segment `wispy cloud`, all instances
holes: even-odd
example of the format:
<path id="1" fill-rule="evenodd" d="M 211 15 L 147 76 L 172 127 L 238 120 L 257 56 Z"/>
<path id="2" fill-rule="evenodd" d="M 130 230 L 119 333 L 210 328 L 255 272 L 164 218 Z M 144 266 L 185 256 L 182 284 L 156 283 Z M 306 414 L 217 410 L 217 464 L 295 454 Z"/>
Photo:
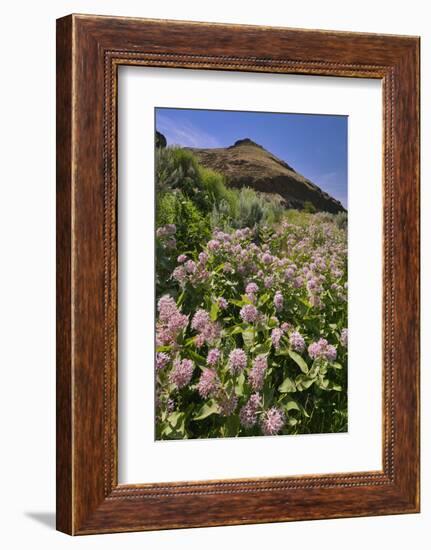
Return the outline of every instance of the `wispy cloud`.
<path id="1" fill-rule="evenodd" d="M 187 147 L 213 148 L 222 146 L 219 140 L 210 134 L 202 130 L 188 121 L 184 120 L 174 120 L 167 115 L 156 112 L 156 126 L 158 130 L 164 134 L 167 139 L 169 145 L 179 145 Z"/>

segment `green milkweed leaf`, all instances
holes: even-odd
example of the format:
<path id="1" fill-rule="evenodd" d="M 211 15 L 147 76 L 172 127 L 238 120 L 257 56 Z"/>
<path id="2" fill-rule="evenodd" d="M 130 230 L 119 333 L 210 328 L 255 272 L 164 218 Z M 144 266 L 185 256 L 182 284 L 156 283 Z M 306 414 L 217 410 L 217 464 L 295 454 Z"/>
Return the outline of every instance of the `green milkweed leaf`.
<path id="1" fill-rule="evenodd" d="M 219 408 L 217 404 L 216 403 L 212 401 L 213 402 L 206 403 L 200 408 L 197 414 L 193 419 L 195 421 L 203 420 L 211 415 L 219 412 Z"/>
<path id="2" fill-rule="evenodd" d="M 237 436 L 240 428 L 240 419 L 238 415 L 232 415 L 226 419 L 226 427 L 225 436 L 229 437 L 233 437 Z"/>
<path id="3" fill-rule="evenodd" d="M 168 416 L 167 420 L 172 428 L 175 430 L 179 430 L 184 422 L 185 418 L 185 414 L 186 413 L 177 411 L 172 413 Z"/>
<path id="4" fill-rule="evenodd" d="M 164 346 L 161 346 L 157 347 L 156 352 L 167 352 L 171 350 L 172 348 L 172 346 L 168 345 Z"/>
<path id="5" fill-rule="evenodd" d="M 247 347 L 251 347 L 253 345 L 254 341 L 254 331 L 252 330 L 246 330 L 242 332 L 242 335 L 244 343 Z"/>
<path id="6" fill-rule="evenodd" d="M 264 305 L 270 298 L 270 295 L 266 293 L 267 294 L 262 295 L 259 300 L 258 302 L 258 306 L 260 307 Z"/>
<path id="7" fill-rule="evenodd" d="M 211 321 L 216 321 L 218 316 L 219 310 L 219 305 L 215 302 L 213 302 L 211 306 L 210 315 Z"/>
<path id="8" fill-rule="evenodd" d="M 245 377 L 243 372 L 241 372 L 238 377 L 237 379 L 237 383 L 235 387 L 235 394 L 240 397 L 242 397 L 244 395 L 244 391 Z"/>
<path id="9" fill-rule="evenodd" d="M 311 378 L 302 374 L 296 377 L 295 382 L 298 391 L 304 391 L 302 390 L 307 389 L 315 382 L 315 378 Z"/>
<path id="10" fill-rule="evenodd" d="M 308 374 L 309 370 L 307 364 L 303 358 L 297 353 L 293 351 L 289 350 L 288 353 L 289 355 L 293 360 L 299 367 L 304 374 Z"/>
<path id="11" fill-rule="evenodd" d="M 278 388 L 281 393 L 289 393 L 296 392 L 297 390 L 295 383 L 288 377 L 287 377 Z"/>
<path id="12" fill-rule="evenodd" d="M 297 402 L 292 400 L 290 400 L 282 406 L 284 408 L 286 412 L 289 412 L 291 410 L 295 410 L 300 411 L 300 408 Z"/>

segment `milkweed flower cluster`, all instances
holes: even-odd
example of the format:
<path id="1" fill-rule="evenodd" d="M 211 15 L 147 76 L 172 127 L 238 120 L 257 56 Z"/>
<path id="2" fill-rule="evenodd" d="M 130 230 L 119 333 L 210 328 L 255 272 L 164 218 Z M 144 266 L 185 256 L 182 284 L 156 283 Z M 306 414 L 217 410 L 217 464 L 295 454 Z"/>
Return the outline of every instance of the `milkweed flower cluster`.
<path id="1" fill-rule="evenodd" d="M 240 311 L 240 315 L 242 319 L 246 322 L 251 323 L 255 322 L 258 318 L 259 315 L 256 307 L 250 304 L 246 304 Z"/>
<path id="2" fill-rule="evenodd" d="M 264 413 L 262 420 L 262 430 L 265 435 L 275 435 L 281 431 L 285 423 L 285 414 L 279 407 L 273 407 Z"/>
<path id="3" fill-rule="evenodd" d="M 196 286 L 202 284 L 209 279 L 210 275 L 206 268 L 206 265 L 208 257 L 206 253 L 200 253 L 197 261 L 190 259 L 184 254 L 180 254 L 177 259 L 179 265 L 172 272 L 171 278 L 179 283 L 180 287 L 184 288 L 187 283 L 191 284 L 192 286 Z"/>
<path id="4" fill-rule="evenodd" d="M 175 236 L 176 232 L 176 228 L 175 224 L 167 224 L 167 225 L 160 227 L 156 230 L 156 235 L 159 239 L 163 247 L 169 250 L 176 249 L 176 241 Z"/>
<path id="5" fill-rule="evenodd" d="M 276 350 L 279 350 L 280 346 L 281 338 L 283 337 L 284 331 L 280 328 L 277 327 L 272 330 L 271 335 L 271 340 L 273 345 Z"/>
<path id="6" fill-rule="evenodd" d="M 180 312 L 173 298 L 165 295 L 158 301 L 158 309 L 159 315 L 156 330 L 156 342 L 158 346 L 169 345 L 175 345 L 178 337 L 183 330 L 188 326 L 188 316 Z"/>
<path id="7" fill-rule="evenodd" d="M 229 395 L 224 395 L 220 400 L 219 406 L 220 408 L 220 414 L 225 417 L 231 416 L 235 412 L 238 402 L 238 397 L 234 394 Z"/>
<path id="8" fill-rule="evenodd" d="M 220 350 L 216 348 L 211 348 L 213 349 L 210 349 L 207 355 L 207 361 L 206 359 L 207 364 L 211 366 L 215 366 L 219 360 L 220 358 Z"/>
<path id="9" fill-rule="evenodd" d="M 156 230 L 156 234 L 158 238 L 169 237 L 176 234 L 176 225 L 174 224 L 168 224 L 161 227 L 160 227 Z"/>
<path id="10" fill-rule="evenodd" d="M 245 228 L 226 231 L 217 228 L 197 252 L 174 250 L 164 291 L 157 301 L 155 371 L 156 381 L 156 436 L 163 439 L 287 434 L 345 430 L 347 404 L 347 232 L 338 227 L 329 214 L 309 215 L 308 224 L 296 224 L 285 220 L 274 226 L 261 229 Z M 166 251 L 173 243 L 177 230 L 172 224 L 157 228 L 157 237 Z"/>
<path id="11" fill-rule="evenodd" d="M 232 374 L 237 374 L 243 370 L 244 370 L 247 364 L 247 357 L 245 352 L 241 349 L 236 348 L 230 352 L 229 357 L 228 363 L 229 369 Z"/>
<path id="12" fill-rule="evenodd" d="M 205 368 L 201 375 L 198 385 L 198 391 L 201 397 L 206 398 L 216 393 L 219 387 L 219 381 L 218 376 L 215 370 L 209 368 Z"/>
<path id="13" fill-rule="evenodd" d="M 294 351 L 302 353 L 304 351 L 305 347 L 305 341 L 304 339 L 299 332 L 295 331 L 290 334 L 289 338 L 289 342 L 292 349 Z"/>
<path id="14" fill-rule="evenodd" d="M 193 362 L 189 359 L 185 359 L 181 360 L 177 359 L 174 363 L 169 379 L 171 383 L 175 385 L 178 390 L 188 385 L 192 377 L 194 366 Z"/>
<path id="15" fill-rule="evenodd" d="M 258 418 L 258 413 L 262 406 L 262 402 L 261 397 L 258 393 L 253 393 L 250 397 L 246 404 L 241 408 L 240 413 L 240 421 L 241 425 L 245 428 L 251 428 L 256 425 Z"/>
<path id="16" fill-rule="evenodd" d="M 313 359 L 325 359 L 328 361 L 334 361 L 337 356 L 337 352 L 336 348 L 332 345 L 330 345 L 326 339 L 321 338 L 317 342 L 313 342 L 308 349 L 309 356 Z"/>
<path id="17" fill-rule="evenodd" d="M 226 299 L 222 297 L 219 297 L 217 300 L 218 307 L 223 310 L 227 308 L 228 307 L 228 303 Z"/>
<path id="18" fill-rule="evenodd" d="M 195 340 L 197 347 L 201 347 L 206 343 L 211 344 L 215 342 L 220 336 L 220 328 L 219 324 L 210 320 L 210 316 L 208 312 L 202 309 L 198 309 L 193 318 L 191 323 L 191 327 L 199 333 Z"/>
<path id="19" fill-rule="evenodd" d="M 166 366 L 169 361 L 169 355 L 163 352 L 160 352 L 156 354 L 156 367 L 158 370 L 162 369 Z"/>
<path id="20" fill-rule="evenodd" d="M 274 296 L 274 304 L 277 311 L 281 311 L 283 308 L 283 296 L 281 292 L 279 291 L 277 291 Z"/>
<path id="21" fill-rule="evenodd" d="M 249 373 L 248 379 L 250 385 L 253 390 L 257 391 L 262 389 L 264 380 L 265 372 L 267 368 L 267 360 L 266 356 L 262 355 L 258 355 L 253 361 L 253 365 Z"/>
<path id="22" fill-rule="evenodd" d="M 210 316 L 208 312 L 202 309 L 198 309 L 193 317 L 191 325 L 194 330 L 201 332 L 205 331 L 210 323 Z"/>
<path id="23" fill-rule="evenodd" d="M 247 295 L 253 295 L 258 292 L 259 289 L 256 283 L 254 282 L 248 283 L 245 290 Z"/>
<path id="24" fill-rule="evenodd" d="M 348 344 L 348 330 L 347 328 L 343 328 L 341 331 L 340 338 L 340 342 L 343 347 L 347 348 Z"/>

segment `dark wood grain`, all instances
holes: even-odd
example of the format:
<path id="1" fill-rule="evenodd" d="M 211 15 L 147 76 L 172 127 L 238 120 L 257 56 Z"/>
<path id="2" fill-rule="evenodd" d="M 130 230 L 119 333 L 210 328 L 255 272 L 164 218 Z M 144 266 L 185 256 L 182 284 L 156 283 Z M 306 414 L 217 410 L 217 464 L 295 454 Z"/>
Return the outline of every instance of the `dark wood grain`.
<path id="1" fill-rule="evenodd" d="M 417 512 L 419 508 L 419 66 L 419 38 L 246 26 L 87 16 L 69 16 L 58 21 L 57 58 L 57 250 L 57 529 L 73 534 L 186 527 Z M 271 478 L 132 485 L 117 485 L 117 247 L 116 224 L 117 176 L 117 67 L 122 64 L 273 73 L 306 74 L 376 78 L 383 81 L 384 125 L 384 164 L 383 369 L 383 471 Z"/>
<path id="2" fill-rule="evenodd" d="M 57 112 L 56 144 L 57 150 L 56 175 L 56 209 L 57 213 L 56 226 L 56 247 L 57 269 L 56 292 L 56 340 L 57 344 L 56 411 L 56 435 L 57 439 L 56 456 L 57 469 L 56 484 L 56 517 L 57 529 L 69 533 L 73 532 L 72 523 L 73 504 L 72 487 L 72 471 L 73 467 L 72 454 L 72 352 L 71 344 L 72 334 L 71 316 L 72 302 L 71 272 L 72 252 L 71 248 L 72 220 L 71 186 L 72 176 L 72 119 L 71 115 L 72 97 L 72 45 L 71 22 L 69 18 L 57 21 L 57 85 L 56 90 Z"/>

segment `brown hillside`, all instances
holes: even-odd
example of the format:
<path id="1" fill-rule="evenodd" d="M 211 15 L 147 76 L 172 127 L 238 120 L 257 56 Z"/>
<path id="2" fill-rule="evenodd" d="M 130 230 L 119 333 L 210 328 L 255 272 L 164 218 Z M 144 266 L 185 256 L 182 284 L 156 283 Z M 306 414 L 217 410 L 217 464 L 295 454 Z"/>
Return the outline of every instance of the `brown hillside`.
<path id="1" fill-rule="evenodd" d="M 234 187 L 241 187 L 248 186 L 260 192 L 275 194 L 279 196 L 286 207 L 303 209 L 305 202 L 309 202 L 319 211 L 327 211 L 333 213 L 346 211 L 341 203 L 296 171 L 285 162 L 251 140 L 247 138 L 238 141 L 232 146 L 225 148 L 213 148 L 209 149 L 189 148 L 196 156 L 201 164 L 224 175 L 228 184 Z"/>

